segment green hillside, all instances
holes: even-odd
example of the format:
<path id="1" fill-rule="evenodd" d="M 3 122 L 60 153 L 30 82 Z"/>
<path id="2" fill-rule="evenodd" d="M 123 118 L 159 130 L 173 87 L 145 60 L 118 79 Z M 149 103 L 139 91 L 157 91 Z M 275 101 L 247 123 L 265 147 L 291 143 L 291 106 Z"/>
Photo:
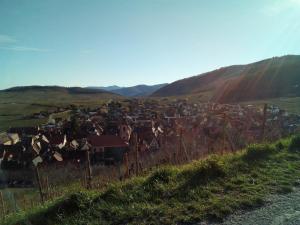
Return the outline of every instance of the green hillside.
<path id="1" fill-rule="evenodd" d="M 139 225 L 160 224 L 192 224 L 205 220 L 219 221 L 238 210 L 250 210 L 254 207 L 262 206 L 269 194 L 287 193 L 293 191 L 293 187 L 299 185 L 300 171 L 300 136 L 268 144 L 251 145 L 247 149 L 234 154 L 219 156 L 214 155 L 204 160 L 197 161 L 180 167 L 171 166 L 163 167 L 151 173 L 123 182 L 112 184 L 105 190 L 101 192 L 87 191 L 78 192 L 64 197 L 57 201 L 48 203 L 41 207 L 29 212 L 15 214 L 6 219 L 2 224 L 7 225 L 23 225 L 27 224 L 38 225 L 42 224 L 47 225 L 84 225 L 135 224 Z"/>
<path id="2" fill-rule="evenodd" d="M 23 119 L 27 116 L 42 111 L 54 110 L 60 107 L 70 106 L 71 104 L 79 106 L 91 106 L 96 107 L 109 99 L 114 98 L 122 98 L 118 95 L 100 90 L 94 90 L 82 88 L 68 88 L 53 86 L 31 86 L 27 87 L 18 87 L 0 91 L 0 131 L 8 128 L 11 126 L 18 126 L 37 125 L 46 120 L 40 119 Z"/>
<path id="3" fill-rule="evenodd" d="M 226 67 L 210 72 L 196 76 L 177 81 L 166 86 L 160 89 L 153 94 L 153 96 L 167 96 L 188 95 L 195 94 L 205 96 L 204 100 L 211 100 L 224 103 L 232 102 L 251 101 L 283 97 L 300 97 L 300 56 L 291 56 L 277 57 L 246 65 L 242 65 Z"/>

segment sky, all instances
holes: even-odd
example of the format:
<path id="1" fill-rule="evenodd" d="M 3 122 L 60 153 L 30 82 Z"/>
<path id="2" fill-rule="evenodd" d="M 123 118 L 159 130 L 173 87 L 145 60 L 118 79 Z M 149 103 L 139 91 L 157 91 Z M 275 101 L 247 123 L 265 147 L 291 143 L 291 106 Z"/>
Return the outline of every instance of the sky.
<path id="1" fill-rule="evenodd" d="M 110 85 L 129 86 L 140 84 L 155 84 L 169 82 L 195 75 L 222 67 L 237 64 L 245 64 L 276 56 L 291 54 L 300 54 L 300 0 L 176 0 L 0 0 L 0 90 L 14 86 L 37 85 L 88 86 L 106 86 Z"/>

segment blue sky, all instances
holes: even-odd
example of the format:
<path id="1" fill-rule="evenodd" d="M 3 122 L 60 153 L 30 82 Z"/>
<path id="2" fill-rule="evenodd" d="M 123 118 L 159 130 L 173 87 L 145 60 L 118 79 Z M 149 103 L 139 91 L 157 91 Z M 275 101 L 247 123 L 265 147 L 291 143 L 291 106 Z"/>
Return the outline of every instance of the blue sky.
<path id="1" fill-rule="evenodd" d="M 151 84 L 170 82 L 228 65 L 249 63 L 266 58 L 290 54 L 300 54 L 300 0 L 189 0 L 49 0 L 0 0 L 0 89 L 23 85 L 101 86 L 114 84 L 122 86 L 127 86 L 144 83 Z"/>

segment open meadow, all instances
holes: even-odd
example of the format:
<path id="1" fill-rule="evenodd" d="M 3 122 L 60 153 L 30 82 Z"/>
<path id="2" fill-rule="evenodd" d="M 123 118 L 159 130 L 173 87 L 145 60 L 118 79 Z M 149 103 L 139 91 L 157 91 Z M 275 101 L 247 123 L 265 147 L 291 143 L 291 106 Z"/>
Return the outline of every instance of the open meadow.
<path id="1" fill-rule="evenodd" d="M 49 118 L 28 118 L 35 113 L 54 111 L 60 108 L 67 108 L 73 105 L 80 107 L 90 107 L 92 108 L 97 107 L 110 99 L 115 98 L 120 99 L 123 97 L 106 93 L 77 94 L 76 94 L 59 91 L 45 90 L 47 91 L 35 91 L 13 92 L 0 92 L 0 131 L 6 131 L 9 127 L 22 126 L 34 126 L 39 125 L 46 122 Z"/>

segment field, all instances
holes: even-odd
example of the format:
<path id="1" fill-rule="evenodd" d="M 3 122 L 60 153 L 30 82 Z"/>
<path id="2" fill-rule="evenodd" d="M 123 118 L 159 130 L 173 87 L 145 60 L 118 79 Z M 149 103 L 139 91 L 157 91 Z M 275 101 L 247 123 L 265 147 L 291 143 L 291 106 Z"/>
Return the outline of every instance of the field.
<path id="1" fill-rule="evenodd" d="M 35 90 L 20 92 L 21 91 L 13 92 L 0 92 L 0 132 L 6 130 L 10 127 L 19 126 L 27 126 L 43 124 L 48 120 L 48 118 L 40 119 L 29 119 L 28 116 L 30 116 L 34 113 L 38 113 L 42 111 L 56 110 L 59 107 L 67 107 L 71 105 L 94 108 L 111 99 L 124 99 L 123 97 L 107 93 L 70 93 L 63 91 L 44 89 L 46 90 Z M 242 102 L 241 104 L 249 104 L 262 105 L 265 103 L 277 105 L 281 108 L 293 113 L 300 113 L 300 97 L 295 97 L 291 98 L 283 98 L 269 99 L 257 101 Z M 165 98 L 154 97 L 146 99 L 154 99 L 162 102 L 167 101 L 172 101 L 176 99 L 187 99 L 192 102 L 206 102 L 209 98 L 209 92 L 205 93 L 192 95 L 167 97 Z"/>
<path id="2" fill-rule="evenodd" d="M 2 223 L 6 225 L 38 224 L 61 224 L 65 225 L 72 224 L 84 225 L 91 224 L 95 225 L 110 224 L 163 224 L 167 225 L 174 224 L 195 224 L 200 221 L 206 220 L 213 221 L 220 221 L 237 210 L 247 210 L 264 205 L 267 197 L 271 194 L 282 194 L 292 192 L 294 187 L 299 185 L 300 171 L 300 136 L 284 139 L 274 143 L 250 145 L 244 150 L 235 153 L 221 156 L 213 155 L 206 159 L 197 161 L 181 166 L 165 166 L 147 174 L 122 182 L 113 183 L 103 191 L 87 191 L 83 189 L 79 192 L 67 195 L 59 200 L 47 202 L 44 206 L 10 216 Z"/>
<path id="3" fill-rule="evenodd" d="M 259 105 L 261 106 L 266 103 L 272 105 L 276 105 L 280 107 L 282 109 L 284 109 L 291 113 L 300 114 L 300 97 L 295 97 L 291 98 L 282 98 L 270 99 L 255 101 L 244 102 L 241 104 L 246 104 L 244 105 L 250 104 Z"/>
<path id="4" fill-rule="evenodd" d="M 267 152 L 271 149 L 266 158 L 253 164 L 249 163 L 243 158 L 245 154 L 252 151 L 251 148 L 233 155 L 223 156 L 215 156 L 203 161 L 198 161 L 188 165 L 163 167 L 154 172 L 145 172 L 148 174 L 120 183 L 115 183 L 118 177 L 115 168 L 112 176 L 105 178 L 102 173 L 95 173 L 95 183 L 102 187 L 91 191 L 85 191 L 84 174 L 84 167 L 76 171 L 71 168 L 61 168 L 60 171 L 53 169 L 52 174 L 46 173 L 50 180 L 60 180 L 61 185 L 54 185 L 52 194 L 46 204 L 42 207 L 37 206 L 40 200 L 37 189 L 5 189 L 1 191 L 7 204 L 6 209 L 11 212 L 18 212 L 19 218 L 8 217 L 7 224 L 21 224 L 27 219 L 33 224 L 39 224 L 39 218 L 59 207 L 70 199 L 74 211 L 79 213 L 70 214 L 63 211 L 61 218 L 57 218 L 56 212 L 52 215 L 55 220 L 54 224 L 74 224 L 74 221 L 80 221 L 80 224 L 92 224 L 89 219 L 100 222 L 94 224 L 121 224 L 125 223 L 134 224 L 172 224 L 172 219 L 180 223 L 192 223 L 196 221 L 210 219 L 220 220 L 237 209 L 245 209 L 262 204 L 268 193 L 286 192 L 292 190 L 291 184 L 300 178 L 300 159 L 298 154 L 287 151 L 290 141 L 289 139 L 280 141 L 284 147 L 284 151 L 272 151 L 277 149 L 276 144 L 258 146 L 254 147 Z M 19 93 L 10 93 L 0 92 L 0 131 L 5 130 L 11 126 L 25 126 L 42 124 L 46 122 L 48 118 L 42 119 L 23 119 L 25 117 L 41 111 L 55 110 L 59 107 L 66 107 L 72 104 L 77 106 L 94 108 L 113 98 L 123 99 L 121 97 L 104 94 L 73 94 L 62 92 L 39 91 Z M 252 102 L 244 102 L 240 104 L 253 104 L 261 106 L 265 103 L 274 104 L 293 113 L 300 113 L 300 98 L 286 98 L 270 99 Z M 180 98 L 187 98 L 192 102 L 205 101 L 206 95 L 161 98 L 154 98 L 162 104 Z M 70 111 L 50 115 L 54 117 L 67 117 Z M 74 177 L 71 182 L 64 183 L 65 179 L 64 173 Z M 96 211 L 88 210 L 86 204 L 92 204 Z M 65 197 L 57 199 L 63 192 Z M 14 222 L 21 217 L 21 223 Z M 113 182 L 111 186 L 107 188 L 107 184 Z M 63 175 L 58 179 L 56 174 Z M 49 224 L 53 224 L 51 220 L 46 222 Z M 236 194 L 239 198 L 233 199 Z M 238 173 L 233 173 L 230 171 L 238 171 Z M 254 168 L 259 166 L 259 170 Z M 104 174 L 109 174 L 106 170 Z"/>
<path id="5" fill-rule="evenodd" d="M 107 93 L 103 93 L 81 94 L 72 94 L 64 92 L 52 91 L 26 91 L 21 93 L 19 92 L 0 92 L 0 131 L 6 131 L 9 127 L 18 126 L 22 126 L 37 125 L 46 122 L 48 118 L 44 119 L 24 119 L 24 117 L 32 115 L 33 113 L 37 113 L 41 111 L 55 110 L 58 107 L 64 107 L 69 106 L 72 104 L 77 106 L 92 107 L 96 107 L 100 105 L 106 101 L 112 98 L 121 98 L 120 96 L 112 95 Z"/>

